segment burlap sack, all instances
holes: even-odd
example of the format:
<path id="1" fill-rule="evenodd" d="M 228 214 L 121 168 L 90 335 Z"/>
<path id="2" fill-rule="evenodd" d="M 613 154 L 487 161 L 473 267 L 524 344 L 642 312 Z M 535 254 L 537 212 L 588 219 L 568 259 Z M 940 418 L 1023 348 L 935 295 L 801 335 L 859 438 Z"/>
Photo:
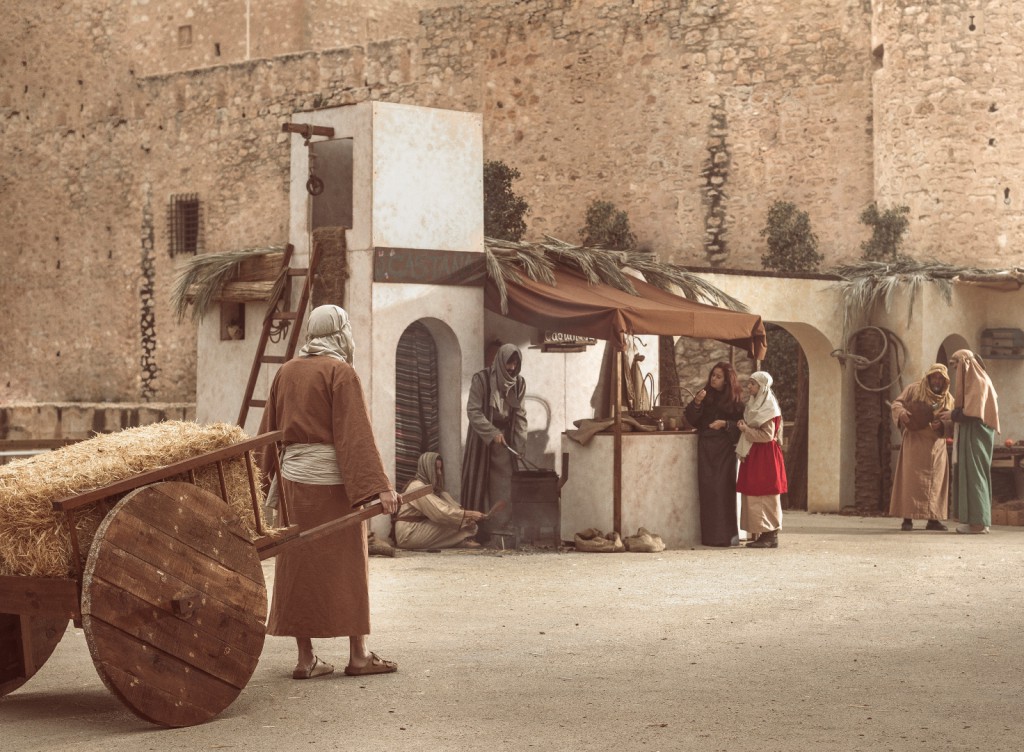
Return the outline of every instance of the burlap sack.
<path id="1" fill-rule="evenodd" d="M 595 528 L 589 528 L 574 535 L 575 550 L 583 552 L 606 553 L 616 553 L 626 551 L 619 533 L 613 531 L 606 534 Z"/>
<path id="2" fill-rule="evenodd" d="M 662 539 L 659 535 L 650 533 L 644 527 L 640 527 L 636 535 L 625 538 L 624 543 L 626 550 L 632 552 L 650 552 L 657 553 L 665 550 L 665 545 Z"/>

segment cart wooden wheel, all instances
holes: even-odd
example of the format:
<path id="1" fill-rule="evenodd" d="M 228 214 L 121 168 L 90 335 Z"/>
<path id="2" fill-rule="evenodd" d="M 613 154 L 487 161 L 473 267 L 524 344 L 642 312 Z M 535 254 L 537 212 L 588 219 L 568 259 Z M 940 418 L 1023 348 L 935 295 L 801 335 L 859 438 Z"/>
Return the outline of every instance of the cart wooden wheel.
<path id="1" fill-rule="evenodd" d="M 267 611 L 266 589 L 258 554 L 229 507 L 219 497 L 184 482 L 165 482 L 137 489 L 121 500 L 102 521 L 89 553 L 82 581 L 83 628 L 94 664 L 105 684 L 126 706 L 143 719 L 169 727 L 191 726 L 211 719 L 233 702 L 254 673 L 263 646 Z"/>
<path id="2" fill-rule="evenodd" d="M 36 616 L 0 613 L 0 698 L 24 685 L 42 666 L 50 656 L 64 635 L 69 619 L 65 616 Z"/>

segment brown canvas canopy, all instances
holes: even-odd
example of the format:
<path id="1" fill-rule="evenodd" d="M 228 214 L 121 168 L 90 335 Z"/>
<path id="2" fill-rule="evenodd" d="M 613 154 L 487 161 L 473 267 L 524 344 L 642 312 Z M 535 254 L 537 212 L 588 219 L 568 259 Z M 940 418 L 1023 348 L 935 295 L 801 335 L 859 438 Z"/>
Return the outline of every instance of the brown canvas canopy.
<path id="1" fill-rule="evenodd" d="M 683 336 L 714 339 L 744 350 L 757 359 L 763 359 L 766 352 L 766 332 L 760 316 L 716 307 L 688 300 L 662 290 L 639 279 L 631 280 L 639 296 L 602 284 L 591 284 L 579 274 L 562 268 L 555 268 L 555 286 L 532 280 L 518 271 L 514 280 L 507 281 L 508 312 L 501 312 L 499 292 L 494 282 L 488 279 L 485 291 L 485 305 L 491 310 L 518 321 L 538 328 L 608 340 L 620 345 L 626 335 L 639 334 Z"/>
<path id="2" fill-rule="evenodd" d="M 763 359 L 767 350 L 765 329 L 760 316 L 697 303 L 664 291 L 640 280 L 631 280 L 639 296 L 603 284 L 591 284 L 579 274 L 557 267 L 553 270 L 556 285 L 535 282 L 516 270 L 514 280 L 506 280 L 508 311 L 502 313 L 500 294 L 493 280 L 488 278 L 485 289 L 485 306 L 492 311 L 537 328 L 609 340 L 621 349 L 627 335 L 640 334 L 683 336 L 714 339 L 742 349 L 758 359 Z M 621 359 L 615 357 L 615 383 L 613 474 L 613 522 L 615 530 L 622 531 L 622 484 Z"/>

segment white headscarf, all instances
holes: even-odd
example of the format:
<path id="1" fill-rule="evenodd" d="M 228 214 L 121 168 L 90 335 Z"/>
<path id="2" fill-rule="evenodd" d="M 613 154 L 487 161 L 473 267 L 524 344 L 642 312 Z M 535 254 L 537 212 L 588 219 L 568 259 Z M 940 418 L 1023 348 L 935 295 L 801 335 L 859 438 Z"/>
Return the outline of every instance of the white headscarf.
<path id="1" fill-rule="evenodd" d="M 752 374 L 750 379 L 758 384 L 758 392 L 747 399 L 743 420 L 749 427 L 758 428 L 781 414 L 781 409 L 776 397 L 771 389 L 774 380 L 768 372 L 759 371 Z M 742 433 L 738 442 L 736 451 L 739 458 L 745 458 L 749 452 L 752 445 L 746 434 Z"/>
<path id="2" fill-rule="evenodd" d="M 335 305 L 322 305 L 314 309 L 310 314 L 307 326 L 306 342 L 300 351 L 300 357 L 309 357 L 325 355 L 351 363 L 355 346 L 348 314 L 345 310 Z"/>

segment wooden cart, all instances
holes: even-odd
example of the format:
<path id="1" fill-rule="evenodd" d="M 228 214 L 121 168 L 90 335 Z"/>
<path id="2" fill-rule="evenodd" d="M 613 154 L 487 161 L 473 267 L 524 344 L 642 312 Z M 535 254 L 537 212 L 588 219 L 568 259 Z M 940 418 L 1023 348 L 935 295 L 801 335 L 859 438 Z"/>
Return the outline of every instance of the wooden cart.
<path id="1" fill-rule="evenodd" d="M 262 526 L 251 452 L 279 441 L 282 433 L 273 432 L 53 503 L 54 509 L 65 515 L 70 532 L 75 578 L 0 576 L 0 697 L 28 682 L 51 655 L 66 630 L 68 619 L 83 629 L 94 665 L 105 685 L 134 713 L 150 722 L 170 727 L 195 725 L 213 718 L 232 703 L 253 675 L 264 644 L 267 597 L 261 562 L 298 541 L 312 539 L 383 512 L 379 501 L 306 532 L 287 525 L 286 507 L 282 504 L 284 530 L 269 536 Z M 252 541 L 225 500 L 224 463 L 244 455 L 257 537 Z M 76 516 L 88 505 L 102 505 L 107 510 L 84 561 L 76 531 Z M 194 485 L 196 470 L 215 465 L 220 482 L 220 498 Z M 170 480 L 185 475 L 191 482 Z M 110 498 L 125 494 L 116 504 Z"/>

